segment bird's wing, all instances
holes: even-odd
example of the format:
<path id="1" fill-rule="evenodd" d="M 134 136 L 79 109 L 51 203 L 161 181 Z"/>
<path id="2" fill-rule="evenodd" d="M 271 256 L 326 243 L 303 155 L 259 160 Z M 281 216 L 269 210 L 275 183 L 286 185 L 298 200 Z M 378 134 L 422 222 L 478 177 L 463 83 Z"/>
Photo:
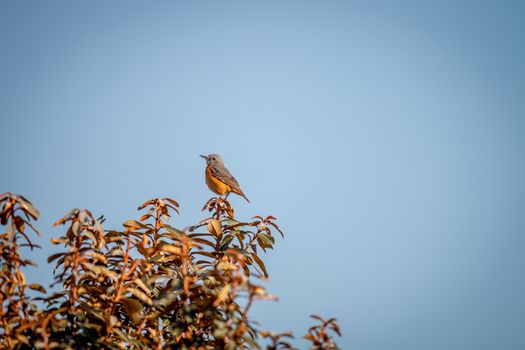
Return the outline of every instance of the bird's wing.
<path id="1" fill-rule="evenodd" d="M 237 181 L 225 167 L 218 167 L 212 166 L 211 168 L 211 172 L 213 176 L 222 182 L 229 186 L 234 190 L 241 191 L 239 185 Z"/>
<path id="2" fill-rule="evenodd" d="M 230 187 L 232 192 L 236 193 L 240 195 L 244 198 L 250 203 L 249 199 L 246 196 L 241 189 L 237 181 L 225 167 L 216 167 L 212 166 L 211 169 L 212 176 L 213 176 Z"/>

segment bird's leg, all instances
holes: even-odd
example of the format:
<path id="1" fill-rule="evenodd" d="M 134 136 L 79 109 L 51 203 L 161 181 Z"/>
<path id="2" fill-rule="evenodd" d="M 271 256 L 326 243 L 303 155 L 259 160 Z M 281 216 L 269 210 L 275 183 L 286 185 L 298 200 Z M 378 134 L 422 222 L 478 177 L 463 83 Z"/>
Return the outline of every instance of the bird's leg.
<path id="1" fill-rule="evenodd" d="M 228 197 L 228 195 L 232 192 L 228 192 L 225 197 L 224 199 L 226 200 Z"/>

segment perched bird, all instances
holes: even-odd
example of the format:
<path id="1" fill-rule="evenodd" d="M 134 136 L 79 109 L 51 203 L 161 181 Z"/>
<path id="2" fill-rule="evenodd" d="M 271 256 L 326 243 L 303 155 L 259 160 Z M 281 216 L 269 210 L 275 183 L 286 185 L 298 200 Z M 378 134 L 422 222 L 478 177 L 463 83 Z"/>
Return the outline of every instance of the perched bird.
<path id="1" fill-rule="evenodd" d="M 210 190 L 217 194 L 222 195 L 226 194 L 226 199 L 230 193 L 232 192 L 244 197 L 250 204 L 250 202 L 241 189 L 236 179 L 235 179 L 224 165 L 222 157 L 217 154 L 211 154 L 207 156 L 201 155 L 207 162 L 207 166 L 205 172 L 205 181 Z"/>

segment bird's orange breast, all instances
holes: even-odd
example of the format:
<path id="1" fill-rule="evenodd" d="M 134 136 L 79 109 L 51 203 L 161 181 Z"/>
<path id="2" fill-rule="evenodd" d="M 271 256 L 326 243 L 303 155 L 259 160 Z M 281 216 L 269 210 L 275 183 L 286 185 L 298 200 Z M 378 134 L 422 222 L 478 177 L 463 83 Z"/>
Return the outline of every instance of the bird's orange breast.
<path id="1" fill-rule="evenodd" d="M 222 195 L 226 194 L 231 192 L 231 187 L 214 177 L 211 172 L 210 166 L 209 165 L 206 169 L 205 175 L 206 183 L 210 190 L 217 194 Z"/>

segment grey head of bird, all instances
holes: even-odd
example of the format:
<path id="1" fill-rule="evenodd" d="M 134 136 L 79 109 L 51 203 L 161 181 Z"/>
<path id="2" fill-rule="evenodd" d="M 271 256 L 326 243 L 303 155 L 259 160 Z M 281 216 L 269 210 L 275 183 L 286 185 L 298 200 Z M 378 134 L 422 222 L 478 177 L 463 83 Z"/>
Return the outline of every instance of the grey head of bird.
<path id="1" fill-rule="evenodd" d="M 201 155 L 202 158 L 206 159 L 207 164 L 215 166 L 224 166 L 223 160 L 221 156 L 218 154 L 211 154 L 207 156 L 203 155 Z"/>

